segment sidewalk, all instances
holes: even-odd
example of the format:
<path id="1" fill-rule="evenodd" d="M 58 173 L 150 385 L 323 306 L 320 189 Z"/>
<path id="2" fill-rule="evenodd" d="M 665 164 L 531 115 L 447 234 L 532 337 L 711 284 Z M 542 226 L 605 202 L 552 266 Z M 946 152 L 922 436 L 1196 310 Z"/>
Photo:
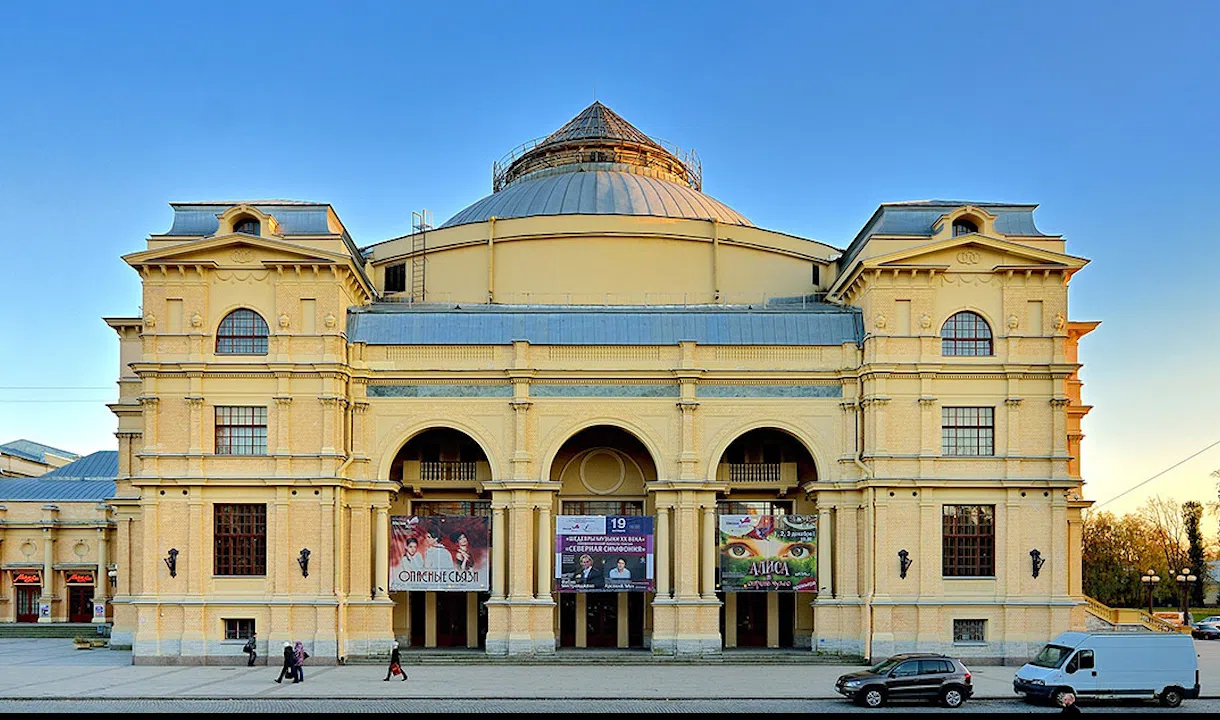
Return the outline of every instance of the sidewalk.
<path id="1" fill-rule="evenodd" d="M 476 665 L 418 665 L 405 667 L 410 680 L 383 682 L 384 666 L 305 666 L 305 684 L 274 683 L 280 666 L 131 666 L 129 652 L 102 650 L 76 651 L 69 640 L 0 640 L 0 698 L 402 698 L 656 699 L 751 698 L 834 698 L 833 685 L 838 676 L 861 668 L 854 666 L 715 663 L 707 665 L 515 665 L 492 662 Z M 971 669 L 977 698 L 1013 699 L 1012 683 L 1017 667 L 981 666 Z M 1199 641 L 1201 678 L 1205 696 L 1220 694 L 1220 642 L 1205 643 Z"/>

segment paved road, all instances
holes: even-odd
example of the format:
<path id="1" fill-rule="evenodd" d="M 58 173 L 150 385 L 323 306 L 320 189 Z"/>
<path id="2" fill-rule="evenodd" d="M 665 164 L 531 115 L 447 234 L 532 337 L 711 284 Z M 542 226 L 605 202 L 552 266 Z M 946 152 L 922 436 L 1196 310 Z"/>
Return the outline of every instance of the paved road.
<path id="1" fill-rule="evenodd" d="M 270 713 L 563 713 L 741 713 L 744 709 L 753 714 L 811 712 L 912 713 L 1061 714 L 1059 709 L 1033 705 L 1011 700 L 971 701 L 957 711 L 948 711 L 932 705 L 903 705 L 871 710 L 856 707 L 844 701 L 739 699 L 727 700 L 696 699 L 680 700 L 600 700 L 594 705 L 587 700 L 565 699 L 541 700 L 443 700 L 427 699 L 397 700 L 254 699 L 245 698 L 233 700 L 53 700 L 0 701 L 0 713 L 22 712 L 70 713 L 126 712 L 201 713 L 249 712 Z M 1176 711 L 1149 704 L 1084 706 L 1084 712 L 1147 713 L 1220 712 L 1220 700 L 1187 701 Z"/>

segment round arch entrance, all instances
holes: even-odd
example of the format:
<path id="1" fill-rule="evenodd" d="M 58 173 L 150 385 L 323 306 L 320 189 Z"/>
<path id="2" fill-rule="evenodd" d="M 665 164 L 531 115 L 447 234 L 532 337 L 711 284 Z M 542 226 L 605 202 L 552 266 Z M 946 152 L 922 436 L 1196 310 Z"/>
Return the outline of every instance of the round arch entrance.
<path id="1" fill-rule="evenodd" d="M 393 620 L 394 635 L 403 648 L 485 648 L 488 623 L 486 603 L 490 596 L 485 586 L 478 590 L 466 589 L 469 585 L 487 585 L 489 576 L 491 497 L 480 489 L 480 484 L 491 479 L 491 469 L 485 453 L 474 439 L 459 430 L 440 426 L 424 430 L 410 438 L 397 452 L 389 468 L 389 478 L 401 487 L 390 507 L 391 522 L 390 595 L 395 604 Z M 481 576 L 468 572 L 481 570 Z"/>
<path id="2" fill-rule="evenodd" d="M 764 427 L 743 432 L 730 443 L 718 459 L 714 477 L 729 488 L 717 498 L 717 516 L 817 516 L 816 504 L 806 497 L 800 486 L 818 479 L 816 462 L 808 448 L 790 432 L 778 428 Z M 809 648 L 811 643 L 814 617 L 811 604 L 817 593 L 786 590 L 751 590 L 719 577 L 717 571 L 717 595 L 722 601 L 720 626 L 724 648 Z M 799 552 L 816 554 L 816 549 L 802 546 Z"/>
<path id="3" fill-rule="evenodd" d="M 556 636 L 560 648 L 645 648 L 650 640 L 652 593 L 632 586 L 625 578 L 643 578 L 650 568 L 644 556 L 627 553 L 565 552 L 556 546 Z M 657 471 L 649 449 L 633 434 L 617 427 L 598 425 L 577 432 L 561 446 L 550 465 L 549 479 L 560 486 L 554 511 L 559 516 L 603 516 L 607 523 L 622 522 L 650 521 L 653 514 L 646 484 L 657 479 Z"/>

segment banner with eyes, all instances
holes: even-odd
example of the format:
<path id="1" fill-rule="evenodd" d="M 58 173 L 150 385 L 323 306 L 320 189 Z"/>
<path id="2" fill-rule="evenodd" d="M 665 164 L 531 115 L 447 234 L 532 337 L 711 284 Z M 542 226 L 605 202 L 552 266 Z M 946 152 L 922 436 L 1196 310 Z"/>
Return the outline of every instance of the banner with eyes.
<path id="1" fill-rule="evenodd" d="M 721 590 L 727 592 L 774 591 L 817 592 L 817 515 L 721 515 L 719 519 L 720 581 Z"/>

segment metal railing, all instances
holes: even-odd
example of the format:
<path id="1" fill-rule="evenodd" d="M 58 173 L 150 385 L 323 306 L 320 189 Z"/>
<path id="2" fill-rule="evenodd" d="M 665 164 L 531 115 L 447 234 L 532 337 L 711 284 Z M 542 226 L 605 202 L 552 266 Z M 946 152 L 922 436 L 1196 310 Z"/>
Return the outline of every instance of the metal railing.
<path id="1" fill-rule="evenodd" d="M 496 292 L 494 305 L 532 305 L 590 307 L 638 306 L 649 307 L 719 307 L 728 306 L 782 309 L 810 309 L 825 306 L 824 293 L 801 296 L 777 296 L 764 293 L 669 293 L 662 292 L 632 293 L 572 293 Z M 463 294 L 458 296 L 449 292 L 427 292 L 425 300 L 421 301 L 404 292 L 382 296 L 379 301 L 408 304 L 451 305 L 456 304 L 485 305 L 486 299 L 472 300 Z"/>
<path id="2" fill-rule="evenodd" d="M 432 461 L 420 463 L 420 481 L 475 481 L 477 477 L 477 463 L 473 461 Z"/>
<path id="3" fill-rule="evenodd" d="M 731 482 L 745 482 L 776 483 L 781 480 L 781 463 L 730 463 L 729 468 L 729 478 Z"/>

